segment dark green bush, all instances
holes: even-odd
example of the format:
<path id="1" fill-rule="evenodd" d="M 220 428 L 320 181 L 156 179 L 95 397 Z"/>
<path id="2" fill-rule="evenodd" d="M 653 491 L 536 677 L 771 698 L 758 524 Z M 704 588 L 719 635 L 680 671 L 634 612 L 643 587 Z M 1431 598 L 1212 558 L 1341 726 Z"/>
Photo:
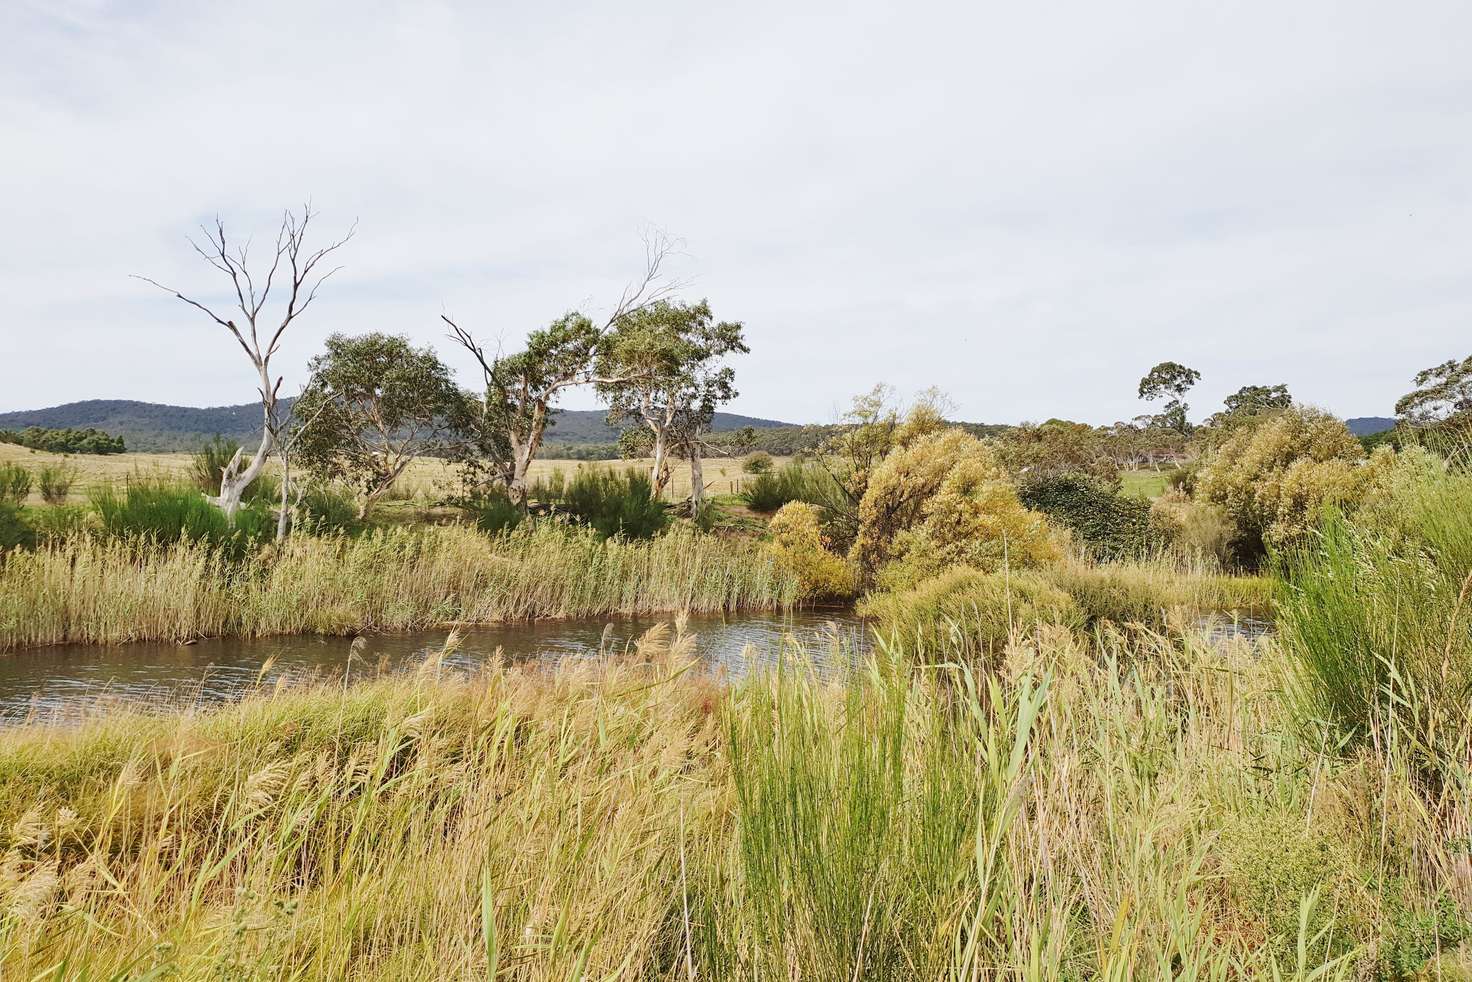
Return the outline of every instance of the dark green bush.
<path id="1" fill-rule="evenodd" d="M 121 492 L 109 485 L 95 489 L 90 498 L 105 533 L 119 537 L 149 538 L 163 543 L 180 540 L 206 541 L 239 556 L 274 535 L 275 520 L 269 509 L 261 504 L 245 505 L 237 511 L 233 528 L 223 512 L 207 501 L 200 492 L 190 487 L 143 479 L 136 479 L 128 482 Z"/>
<path id="2" fill-rule="evenodd" d="M 302 496 L 300 506 L 304 522 L 312 531 L 348 531 L 358 527 L 357 502 L 351 494 L 339 487 L 312 484 Z"/>
<path id="3" fill-rule="evenodd" d="M 463 507 L 474 519 L 477 526 L 480 530 L 489 534 L 497 534 L 517 527 L 525 516 L 525 510 L 512 501 L 503 488 L 492 487 L 467 500 Z"/>
<path id="4" fill-rule="evenodd" d="M 594 529 L 604 537 L 650 538 L 664 530 L 670 522 L 669 509 L 656 498 L 649 476 L 639 470 L 629 469 L 621 473 L 612 469 L 579 467 L 568 480 L 556 471 L 547 481 L 539 481 L 529 492 L 529 497 L 551 506 L 554 512 L 562 513 Z"/>
<path id="5" fill-rule="evenodd" d="M 22 509 L 6 501 L 0 501 L 0 555 L 14 548 L 29 548 L 35 545 L 36 539 L 34 531 L 30 526 Z"/>
<path id="6" fill-rule="evenodd" d="M 0 441 L 20 445 L 32 449 L 55 453 L 108 454 L 124 453 L 125 449 L 124 438 L 112 436 L 95 428 L 77 429 L 49 429 L 33 426 L 20 431 L 0 431 Z"/>
<path id="7" fill-rule="evenodd" d="M 756 451 L 746 457 L 742 464 L 743 472 L 750 475 L 758 475 L 770 472 L 773 468 L 773 458 L 764 451 Z"/>
<path id="8" fill-rule="evenodd" d="M 1046 514 L 1050 519 L 1071 530 L 1076 541 L 1084 545 L 1092 556 L 1102 561 L 1135 558 L 1157 552 L 1167 544 L 1167 536 L 1152 523 L 1150 503 L 1141 499 L 1123 497 L 1106 484 L 1082 475 L 1059 475 L 1024 484 L 1018 495 L 1027 508 Z"/>

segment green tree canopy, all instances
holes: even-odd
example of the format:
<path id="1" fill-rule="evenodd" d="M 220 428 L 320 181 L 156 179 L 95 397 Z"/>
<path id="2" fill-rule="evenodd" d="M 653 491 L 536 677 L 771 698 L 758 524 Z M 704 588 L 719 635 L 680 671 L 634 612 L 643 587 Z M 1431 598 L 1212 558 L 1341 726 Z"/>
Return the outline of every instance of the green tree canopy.
<path id="1" fill-rule="evenodd" d="M 1201 378 L 1200 372 L 1173 361 L 1166 361 L 1155 365 L 1139 382 L 1138 397 L 1146 401 L 1167 400 L 1159 417 L 1162 425 L 1184 434 L 1191 430 L 1187 414 L 1189 407 L 1183 397 Z"/>
<path id="2" fill-rule="evenodd" d="M 308 470 L 325 478 L 344 481 L 359 494 L 360 518 L 392 485 L 416 456 L 451 456 L 458 448 L 468 419 L 467 399 L 454 384 L 449 371 L 431 348 L 414 348 L 406 337 L 372 333 L 356 337 L 334 334 L 327 339 L 325 351 L 310 361 L 312 379 L 292 409 L 299 428 L 293 440 L 297 458 Z"/>
<path id="3" fill-rule="evenodd" d="M 1417 373 L 1413 380 L 1416 388 L 1396 402 L 1395 411 L 1405 422 L 1419 426 L 1433 425 L 1472 415 L 1472 355 L 1460 361 L 1452 359 Z"/>

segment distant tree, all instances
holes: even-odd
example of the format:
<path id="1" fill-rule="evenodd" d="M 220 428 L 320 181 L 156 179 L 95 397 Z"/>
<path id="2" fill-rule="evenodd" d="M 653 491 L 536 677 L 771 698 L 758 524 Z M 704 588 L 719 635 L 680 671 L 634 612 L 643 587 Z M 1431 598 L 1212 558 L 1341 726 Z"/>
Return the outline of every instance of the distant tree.
<path id="1" fill-rule="evenodd" d="M 365 518 L 372 503 L 386 493 L 416 456 L 450 456 L 458 450 L 468 414 L 467 399 L 456 387 L 447 368 L 430 348 L 414 348 L 405 337 L 374 333 L 352 338 L 336 333 L 327 339 L 325 351 L 311 360 L 312 380 L 293 406 L 295 418 L 310 425 L 294 434 L 296 457 L 305 468 L 326 479 L 342 481 L 357 491 L 360 519 Z"/>
<path id="2" fill-rule="evenodd" d="M 1460 361 L 1452 359 L 1417 373 L 1413 380 L 1416 389 L 1400 398 L 1395 405 L 1395 412 L 1405 422 L 1414 426 L 1429 426 L 1443 423 L 1449 420 L 1472 416 L 1472 355 Z"/>
<path id="3" fill-rule="evenodd" d="M 646 239 L 646 263 L 643 278 L 625 290 L 610 316 L 600 324 L 581 313 L 570 312 L 543 329 L 531 332 L 523 350 L 512 355 L 488 354 L 474 336 L 445 314 L 442 318 L 452 331 L 451 337 L 475 358 L 483 373 L 483 390 L 474 419 L 474 438 L 465 460 L 472 482 L 484 472 L 504 486 L 514 503 L 524 503 L 528 472 L 541 447 L 550 421 L 550 409 L 566 390 L 582 385 L 615 382 L 619 379 L 599 377 L 593 367 L 607 333 L 627 317 L 661 301 L 674 287 L 662 279 L 661 268 L 675 247 L 673 241 L 660 235 Z"/>
<path id="4" fill-rule="evenodd" d="M 735 397 L 734 370 L 723 361 L 732 354 L 748 352 L 740 322 L 715 322 L 707 301 L 691 305 L 660 301 L 625 316 L 603 341 L 597 359 L 598 392 L 609 404 L 609 423 L 616 426 L 633 422 L 648 431 L 652 483 L 658 496 L 669 481 L 669 452 L 676 439 L 698 475 L 705 439 L 717 407 Z M 695 498 L 700 498 L 700 488 L 693 485 Z"/>
<path id="5" fill-rule="evenodd" d="M 233 337 L 248 357 L 256 373 L 263 420 L 261 441 L 248 462 L 243 460 L 243 449 L 239 449 L 222 471 L 218 496 L 205 496 L 233 522 L 245 490 L 263 471 L 273 448 L 275 436 L 285 425 L 279 414 L 278 398 L 281 376 L 272 377 L 270 363 L 290 325 L 308 309 L 323 282 L 337 271 L 336 267 L 320 274 L 317 269 L 324 260 L 352 238 L 356 225 L 343 237 L 316 251 L 306 247 L 307 231 L 315 214 L 307 204 L 299 215 L 287 210 L 282 218 L 270 264 L 253 275 L 247 265 L 249 240 L 234 248 L 227 240 L 224 224 L 217 216 L 213 230 L 202 226 L 204 243 L 189 239 L 191 246 L 211 267 L 228 277 L 240 320 L 228 311 L 223 315 L 212 308 L 154 280 L 137 276 L 201 311 Z M 278 275 L 284 278 L 285 303 L 279 314 L 268 318 L 264 312 Z"/>
<path id="6" fill-rule="evenodd" d="M 1139 382 L 1138 397 L 1146 401 L 1167 400 L 1159 417 L 1162 425 L 1183 434 L 1189 434 L 1188 406 L 1184 399 L 1185 395 L 1201 378 L 1200 372 L 1175 362 L 1167 361 L 1156 365 Z"/>
<path id="7" fill-rule="evenodd" d="M 1087 424 L 1058 419 L 1051 419 L 1041 424 L 1025 424 L 1015 428 L 996 440 L 996 446 L 1004 463 L 1027 483 L 1067 474 L 1085 475 L 1109 482 L 1117 480 L 1119 466 L 1106 443 L 1105 432 Z"/>
<path id="8" fill-rule="evenodd" d="M 1225 414 L 1232 416 L 1250 415 L 1278 409 L 1285 409 L 1292 405 L 1292 398 L 1285 383 L 1269 386 L 1247 385 L 1224 399 Z"/>

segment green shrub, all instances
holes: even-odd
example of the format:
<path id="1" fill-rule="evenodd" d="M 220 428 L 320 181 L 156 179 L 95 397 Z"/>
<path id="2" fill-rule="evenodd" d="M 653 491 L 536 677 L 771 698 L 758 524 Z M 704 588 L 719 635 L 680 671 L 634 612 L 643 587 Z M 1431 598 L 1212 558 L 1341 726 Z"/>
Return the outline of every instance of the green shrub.
<path id="1" fill-rule="evenodd" d="M 990 658 L 1000 652 L 1015 631 L 1024 631 L 1042 623 L 1078 628 L 1085 622 L 1078 606 L 1068 594 L 1035 572 L 987 573 L 964 567 L 934 577 L 909 590 L 871 594 L 858 605 L 860 616 L 873 619 L 880 634 L 902 645 L 914 644 L 914 650 L 927 654 L 956 650 L 970 657 Z"/>
<path id="2" fill-rule="evenodd" d="M 125 452 L 124 438 L 110 435 L 94 428 L 78 429 L 49 429 L 32 426 L 20 431 L 0 431 L 0 441 L 24 446 L 31 449 L 61 454 L 79 453 L 86 454 L 116 454 Z"/>
<path id="3" fill-rule="evenodd" d="M 828 512 L 836 505 L 843 492 L 831 476 L 822 468 L 814 464 L 793 461 L 775 470 L 760 471 L 741 493 L 742 500 L 752 510 L 765 514 L 774 513 L 789 502 L 800 501 L 815 505 Z"/>
<path id="4" fill-rule="evenodd" d="M 463 507 L 472 517 L 480 530 L 489 534 L 497 534 L 518 527 L 525 515 L 523 508 L 511 501 L 509 495 L 501 487 L 492 487 L 467 500 Z"/>
<path id="5" fill-rule="evenodd" d="M 537 482 L 529 491 L 529 497 L 550 505 L 554 509 L 593 529 L 606 538 L 618 535 L 632 539 L 650 538 L 664 530 L 670 523 L 670 511 L 656 497 L 649 476 L 640 470 L 630 468 L 622 472 L 604 468 L 579 467 L 568 481 L 559 470 L 546 480 Z"/>
<path id="6" fill-rule="evenodd" d="M 83 534 L 89 529 L 92 513 L 88 506 L 77 504 L 59 504 L 43 509 L 30 509 L 25 514 L 25 519 L 34 531 L 38 543 L 60 542 Z"/>
<path id="7" fill-rule="evenodd" d="M 763 451 L 756 451 L 745 458 L 742 464 L 742 472 L 751 475 L 758 475 L 770 472 L 774 465 L 771 455 Z"/>
<path id="8" fill-rule="evenodd" d="M 275 522 L 270 510 L 260 505 L 244 506 L 238 510 L 233 528 L 224 514 L 193 488 L 147 479 L 135 479 L 128 482 L 120 493 L 114 486 L 101 486 L 92 493 L 91 500 L 104 532 L 112 536 L 170 542 L 182 539 L 207 542 L 235 555 L 244 554 L 249 548 L 270 538 L 274 534 Z"/>
<path id="9" fill-rule="evenodd" d="M 7 462 L 0 464 L 0 503 L 7 503 L 19 507 L 30 494 L 32 486 L 32 476 L 27 469 L 17 464 Z"/>
<path id="10" fill-rule="evenodd" d="M 76 470 L 65 465 L 56 465 L 48 464 L 41 467 L 38 473 L 38 484 L 41 495 L 48 504 L 60 504 L 66 500 L 77 477 Z"/>
<path id="11" fill-rule="evenodd" d="M 1094 559 L 1107 561 L 1139 557 L 1159 552 L 1168 542 L 1166 534 L 1151 518 L 1151 504 L 1143 499 L 1123 497 L 1105 482 L 1080 474 L 1062 474 L 1023 484 L 1019 491 L 1020 500 L 1027 508 L 1044 513 L 1053 521 L 1070 529 L 1076 542 L 1080 543 Z"/>
<path id="12" fill-rule="evenodd" d="M 345 490 L 335 486 L 311 484 L 302 496 L 300 506 L 305 525 L 314 531 L 346 531 L 358 527 L 358 505 L 353 496 Z"/>
<path id="13" fill-rule="evenodd" d="M 801 600 L 811 600 L 849 598 L 857 592 L 857 572 L 845 559 L 827 549 L 822 537 L 819 509 L 815 506 L 804 502 L 789 502 L 772 518 L 769 528 L 772 538 L 770 549 L 782 564 L 798 576 Z"/>
<path id="14" fill-rule="evenodd" d="M 22 509 L 7 501 L 0 501 L 0 555 L 16 548 L 29 548 L 35 545 L 36 539 L 35 533 L 27 521 L 26 516 Z"/>
<path id="15" fill-rule="evenodd" d="M 1472 925 L 1452 898 L 1444 894 L 1439 896 L 1428 906 L 1416 907 L 1405 899 L 1405 890 L 1392 893 L 1385 906 L 1384 919 L 1386 925 L 1385 938 L 1378 950 L 1378 977 L 1397 981 L 1418 978 L 1464 978 L 1464 975 L 1445 974 L 1439 971 L 1424 972 L 1428 964 L 1439 955 L 1453 951 L 1472 937 Z"/>

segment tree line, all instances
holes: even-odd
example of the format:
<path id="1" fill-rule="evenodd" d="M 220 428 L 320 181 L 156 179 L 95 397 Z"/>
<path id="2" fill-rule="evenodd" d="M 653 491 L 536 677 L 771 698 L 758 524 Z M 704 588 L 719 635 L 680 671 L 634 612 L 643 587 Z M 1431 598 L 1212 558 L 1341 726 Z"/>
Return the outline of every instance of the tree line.
<path id="1" fill-rule="evenodd" d="M 212 306 L 184 292 L 140 276 L 203 314 L 235 341 L 250 363 L 262 407 L 262 436 L 252 453 L 241 447 L 222 470 L 218 494 L 209 498 L 233 520 L 245 491 L 274 457 L 282 474 L 278 536 L 285 536 L 296 471 L 340 481 L 356 490 L 362 512 L 389 490 L 415 457 L 437 456 L 461 464 L 470 495 L 493 487 L 524 508 L 531 466 L 543 448 L 555 405 L 570 389 L 591 387 L 605 403 L 610 423 L 623 428 L 620 448 L 651 457 L 650 479 L 657 494 L 669 486 L 672 461 L 683 460 L 692 468 L 691 509 L 703 507 L 703 457 L 741 451 L 750 434 L 711 434 L 715 411 L 738 394 L 728 357 L 748 352 L 741 322 L 717 320 L 707 301 L 682 302 L 665 269 L 675 243 L 660 233 L 647 238 L 644 267 L 602 318 L 573 310 L 529 333 L 519 351 L 489 350 L 470 326 L 446 314 L 440 316 L 451 340 L 473 358 L 481 375 L 478 391 L 462 390 L 433 349 L 392 334 L 332 335 L 309 365 L 308 381 L 288 410 L 272 363 L 288 330 L 310 308 L 323 284 L 339 269 L 330 263 L 355 230 L 315 246 L 315 214 L 309 205 L 283 215 L 274 248 L 263 261 L 252 261 L 247 242 L 235 242 L 220 219 L 189 241 L 195 252 L 229 283 L 230 306 Z"/>

